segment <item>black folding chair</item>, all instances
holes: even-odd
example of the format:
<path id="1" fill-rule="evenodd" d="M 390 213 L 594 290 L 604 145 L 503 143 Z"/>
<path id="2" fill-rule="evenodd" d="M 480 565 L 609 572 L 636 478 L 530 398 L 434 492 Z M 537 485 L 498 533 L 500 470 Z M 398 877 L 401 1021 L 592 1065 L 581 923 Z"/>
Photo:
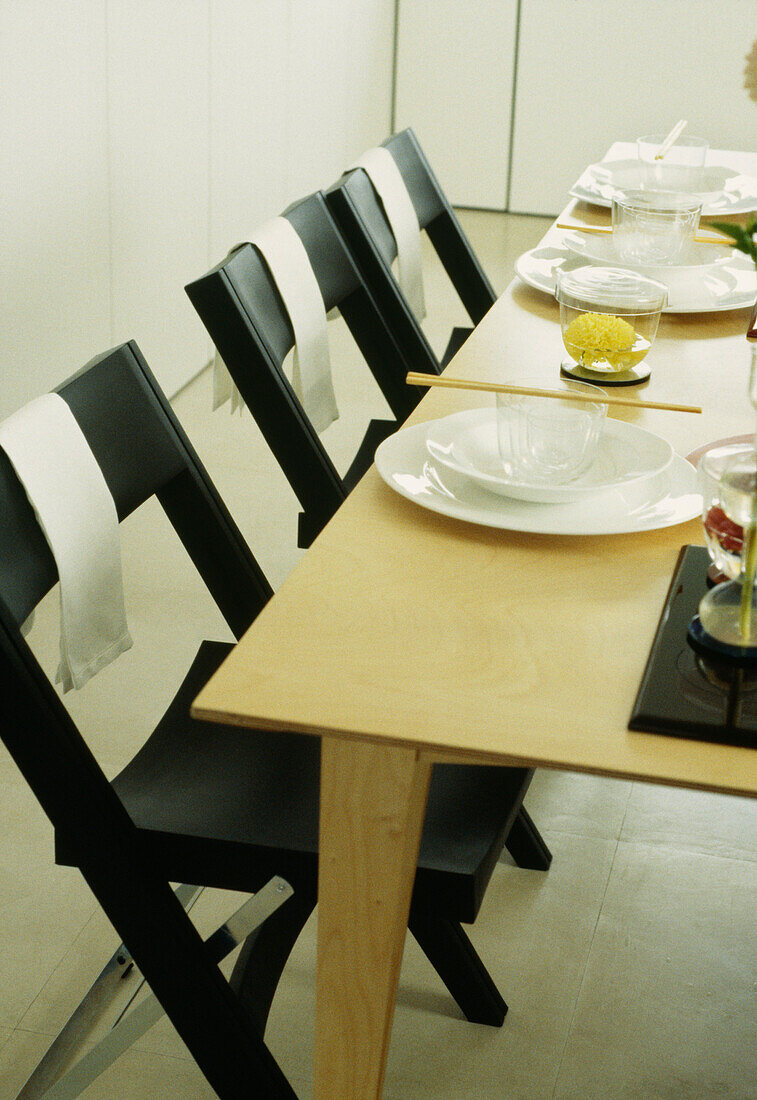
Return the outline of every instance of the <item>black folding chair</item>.
<path id="1" fill-rule="evenodd" d="M 204 276 L 185 288 L 271 449 L 305 510 L 299 517 L 299 545 L 307 547 L 334 513 L 370 463 L 386 428 L 393 431 L 398 424 L 379 422 L 379 432 L 369 431 L 347 475 L 341 479 L 284 373 L 283 363 L 294 342 L 294 335 L 283 303 L 258 252 L 249 244 L 236 249 Z M 403 381 L 406 368 L 350 258 L 319 192 L 292 206 L 286 213 L 303 241 L 328 309 L 338 306 L 399 420 L 420 400 Z M 546 871 L 552 856 L 525 808 L 520 806 L 507 837 L 507 848 L 519 866 Z"/>
<path id="2" fill-rule="evenodd" d="M 284 215 L 293 224 L 306 250 L 328 311 L 338 308 L 396 419 L 372 420 L 346 474 L 341 478 L 284 373 L 283 362 L 294 344 L 294 335 L 287 312 L 262 258 L 251 244 L 240 245 L 208 273 L 185 288 L 229 370 L 242 396 L 302 506 L 298 528 L 298 546 L 307 548 L 372 463 L 376 447 L 404 421 L 424 393 L 405 384 L 408 367 L 359 275 L 321 195 L 317 193 L 292 206 Z"/>
<path id="3" fill-rule="evenodd" d="M 78 867 L 124 942 L 93 989 L 19 1096 L 26 1100 L 42 1096 L 57 1079 L 50 1097 L 75 1096 L 160 1014 L 154 999 L 132 1009 L 98 1047 L 58 1081 L 61 1068 L 92 1007 L 135 961 L 214 1090 L 221 1098 L 292 1097 L 294 1093 L 262 1041 L 270 1005 L 288 955 L 316 902 L 320 739 L 295 733 L 268 733 L 192 720 L 189 704 L 229 650 L 230 642 L 204 642 L 165 716 L 127 766 L 110 784 L 21 635 L 20 626 L 57 580 L 56 566 L 27 498 L 5 453 L 0 452 L 0 735 L 55 828 L 56 863 Z M 120 521 L 155 494 L 233 633 L 239 637 L 271 596 L 271 590 L 133 341 L 100 356 L 58 389 L 83 432 L 111 490 Z M 532 773 L 526 769 L 441 765 L 434 768 L 408 926 L 469 1020 L 500 1025 L 507 1007 L 460 925 L 475 919 L 496 861 L 515 824 Z M 254 897 L 204 944 L 184 911 L 196 892 L 187 886 L 172 894 L 169 881 L 256 892 Z M 217 968 L 219 958 L 245 940 L 229 984 Z"/>
<path id="4" fill-rule="evenodd" d="M 461 347 L 473 328 L 454 327 L 440 363 L 427 340 L 420 325 L 392 273 L 391 265 L 397 254 L 397 247 L 381 203 L 365 171 L 360 167 L 347 173 L 325 192 L 327 202 L 366 284 L 380 309 L 385 321 L 412 370 L 438 373 Z M 436 178 L 412 130 L 406 129 L 382 143 L 395 161 L 412 200 L 421 230 L 425 230 L 470 318 L 474 328 L 496 300 L 496 295 L 455 214 Z"/>

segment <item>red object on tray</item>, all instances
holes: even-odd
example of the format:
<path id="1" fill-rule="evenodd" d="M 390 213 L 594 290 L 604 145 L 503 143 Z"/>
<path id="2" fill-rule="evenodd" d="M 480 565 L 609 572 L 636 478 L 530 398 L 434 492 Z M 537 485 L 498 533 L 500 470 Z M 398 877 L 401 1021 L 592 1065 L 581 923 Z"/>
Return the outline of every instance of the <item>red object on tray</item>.
<path id="1" fill-rule="evenodd" d="M 743 527 L 733 522 L 718 505 L 714 505 L 707 513 L 704 520 L 704 526 L 707 532 L 712 535 L 725 550 L 740 556 L 743 545 Z"/>

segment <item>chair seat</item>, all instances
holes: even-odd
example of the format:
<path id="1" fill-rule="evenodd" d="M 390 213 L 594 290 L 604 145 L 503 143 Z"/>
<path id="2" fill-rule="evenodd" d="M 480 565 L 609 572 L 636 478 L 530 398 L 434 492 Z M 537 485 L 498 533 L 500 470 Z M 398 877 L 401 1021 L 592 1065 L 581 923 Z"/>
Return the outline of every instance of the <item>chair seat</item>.
<path id="1" fill-rule="evenodd" d="M 255 891 L 274 873 L 287 878 L 295 888 L 315 889 L 317 874 L 320 738 L 287 732 L 273 733 L 197 721 L 188 716 L 191 702 L 231 649 L 231 643 L 203 642 L 173 702 L 150 738 L 112 784 L 145 841 L 147 852 L 170 881 L 198 881 L 223 888 Z M 512 801 L 514 819 L 525 791 L 527 770 L 471 765 L 437 765 L 433 771 L 413 900 L 431 901 L 450 919 L 473 922 L 510 823 L 502 820 L 502 806 Z M 76 866 L 78 855 L 59 833 L 56 837 L 56 862 Z M 519 798 L 518 783 L 525 783 Z"/>

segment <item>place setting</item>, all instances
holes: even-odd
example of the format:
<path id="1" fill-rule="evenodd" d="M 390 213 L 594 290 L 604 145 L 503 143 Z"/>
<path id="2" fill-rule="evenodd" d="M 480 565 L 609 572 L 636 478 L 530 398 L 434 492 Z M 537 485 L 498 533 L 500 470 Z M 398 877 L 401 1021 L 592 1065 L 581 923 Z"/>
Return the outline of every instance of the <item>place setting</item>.
<path id="1" fill-rule="evenodd" d="M 494 404 L 402 429 L 381 444 L 374 459 L 379 473 L 390 488 L 424 508 L 469 522 L 516 531 L 563 535 L 614 534 L 668 527 L 694 518 L 702 508 L 694 470 L 662 437 L 628 422 L 607 418 L 607 409 L 626 405 L 680 413 L 700 413 L 699 407 L 642 401 L 608 394 L 596 386 L 565 378 L 550 390 L 409 373 L 408 384 L 491 392 Z"/>
<path id="2" fill-rule="evenodd" d="M 757 178 L 746 175 L 717 162 L 718 152 L 710 149 L 706 139 L 683 134 L 687 124 L 681 119 L 668 135 L 645 135 L 636 140 L 636 157 L 605 161 L 589 165 L 570 190 L 570 195 L 592 205 L 609 208 L 618 191 L 641 188 L 681 191 L 697 195 L 703 204 L 702 215 L 706 217 L 747 213 L 757 208 Z"/>
<path id="3" fill-rule="evenodd" d="M 587 226 L 557 222 L 556 228 L 562 232 L 561 240 L 525 252 L 514 264 L 517 276 L 528 285 L 553 295 L 557 290 L 558 276 L 588 266 L 629 270 L 662 283 L 668 291 L 662 312 L 681 313 L 722 311 L 749 307 L 757 295 L 757 275 L 751 259 L 735 249 L 733 239 L 718 231 L 719 226 L 700 226 L 701 217 L 748 212 L 757 208 L 757 180 L 743 185 L 736 202 L 733 190 L 728 193 L 729 171 L 703 166 L 708 143 L 700 139 L 681 137 L 682 119 L 664 141 L 654 136 L 637 140 L 638 158 L 590 166 L 603 180 L 601 205 L 611 209 L 611 226 Z M 727 192 L 733 201 L 725 202 Z M 578 196 L 590 202 L 585 193 Z"/>

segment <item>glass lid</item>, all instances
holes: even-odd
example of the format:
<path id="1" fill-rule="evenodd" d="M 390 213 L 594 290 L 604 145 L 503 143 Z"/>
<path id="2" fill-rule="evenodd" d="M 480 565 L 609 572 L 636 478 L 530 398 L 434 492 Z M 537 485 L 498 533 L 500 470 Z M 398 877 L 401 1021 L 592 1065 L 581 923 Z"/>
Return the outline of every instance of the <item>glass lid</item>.
<path id="1" fill-rule="evenodd" d="M 666 306 L 668 299 L 668 288 L 664 284 L 633 271 L 595 266 L 584 266 L 573 270 L 557 272 L 555 296 L 559 303 L 578 309 L 634 313 L 659 312 Z"/>

